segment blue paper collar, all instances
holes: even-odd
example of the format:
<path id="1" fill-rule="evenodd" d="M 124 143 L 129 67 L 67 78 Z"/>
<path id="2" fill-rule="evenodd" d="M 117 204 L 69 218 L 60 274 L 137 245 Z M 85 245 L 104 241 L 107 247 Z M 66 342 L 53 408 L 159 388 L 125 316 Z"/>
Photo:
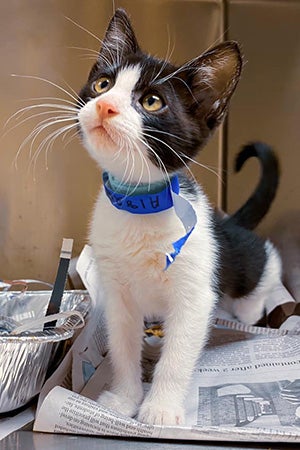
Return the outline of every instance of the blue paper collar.
<path id="1" fill-rule="evenodd" d="M 135 186 L 125 185 L 119 182 L 108 173 L 104 171 L 103 176 L 103 183 L 107 197 L 115 208 L 126 211 L 133 214 L 139 214 L 143 215 L 156 213 L 164 211 L 174 207 L 175 213 L 182 223 L 185 229 L 185 235 L 176 241 L 172 242 L 173 252 L 166 254 L 166 260 L 165 271 L 173 263 L 195 228 L 197 221 L 197 217 L 192 205 L 188 200 L 179 195 L 180 188 L 179 183 L 178 176 L 174 174 L 169 183 L 140 184 L 137 189 Z M 129 195 L 131 189 L 132 195 Z"/>
<path id="2" fill-rule="evenodd" d="M 170 180 L 170 183 L 161 182 L 152 184 L 144 183 L 136 187 L 137 186 L 124 185 L 119 182 L 107 172 L 103 172 L 103 183 L 106 194 L 113 206 L 120 210 L 124 210 L 133 214 L 151 214 L 164 211 L 173 207 L 173 201 L 172 192 L 179 194 L 180 190 L 178 176 L 174 175 Z"/>

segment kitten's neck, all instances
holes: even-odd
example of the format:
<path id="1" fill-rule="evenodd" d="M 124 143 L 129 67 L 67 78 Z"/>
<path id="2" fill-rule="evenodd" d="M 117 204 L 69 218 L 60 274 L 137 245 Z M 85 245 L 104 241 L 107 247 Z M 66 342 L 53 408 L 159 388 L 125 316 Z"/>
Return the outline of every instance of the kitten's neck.
<path id="1" fill-rule="evenodd" d="M 155 194 L 160 192 L 166 188 L 170 183 L 168 180 L 161 180 L 151 183 L 146 183 L 142 182 L 138 183 L 126 183 L 116 177 L 109 172 L 105 172 L 107 173 L 107 181 L 110 187 L 114 192 L 118 194 L 128 195 L 134 195 Z"/>
<path id="2" fill-rule="evenodd" d="M 115 179 L 111 178 L 112 182 L 115 186 L 114 190 L 111 185 L 108 172 L 103 172 L 103 180 L 104 190 L 107 196 L 114 207 L 131 213 L 132 214 L 151 214 L 161 212 L 173 207 L 173 193 L 178 195 L 180 190 L 179 181 L 177 175 L 172 176 L 169 182 L 163 184 L 163 185 L 155 183 L 149 185 L 144 183 L 140 185 L 125 185 L 119 182 Z M 135 191 L 139 189 L 138 193 Z"/>

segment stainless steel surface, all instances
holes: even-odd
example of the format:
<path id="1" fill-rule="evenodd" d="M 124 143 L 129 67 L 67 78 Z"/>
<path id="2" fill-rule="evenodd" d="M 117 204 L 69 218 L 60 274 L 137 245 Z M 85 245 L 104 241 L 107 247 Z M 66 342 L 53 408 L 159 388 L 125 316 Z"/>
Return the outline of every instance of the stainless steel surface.
<path id="1" fill-rule="evenodd" d="M 11 335 L 6 333 L 0 334 L 0 414 L 23 406 L 39 392 L 43 384 L 50 365 L 54 362 L 59 342 L 64 341 L 71 338 L 78 323 L 74 316 L 60 322 L 56 328 L 43 331 L 25 332 L 19 335 Z M 28 318 L 32 319 L 44 317 L 51 292 L 0 292 L 0 309 L 3 315 L 18 321 Z M 61 311 L 68 311 L 77 310 L 85 314 L 89 306 L 89 298 L 85 291 L 65 292 L 62 300 Z"/>
<path id="2" fill-rule="evenodd" d="M 256 444 L 222 443 L 202 442 L 196 443 L 178 442 L 126 440 L 75 436 L 69 436 L 34 433 L 27 431 L 20 431 L 12 434 L 0 442 L 0 450 L 80 450 L 87 448 L 90 450 L 145 450 L 196 450 L 200 449 L 215 450 L 222 450 L 265 449 L 272 450 L 278 449 L 282 450 L 287 449 L 299 449 L 299 444 Z"/>

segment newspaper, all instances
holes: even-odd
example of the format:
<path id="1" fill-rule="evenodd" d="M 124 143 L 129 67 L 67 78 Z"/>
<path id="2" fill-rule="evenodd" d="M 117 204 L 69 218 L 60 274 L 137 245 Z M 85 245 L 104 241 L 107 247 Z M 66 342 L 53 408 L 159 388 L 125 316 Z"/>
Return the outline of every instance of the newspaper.
<path id="1" fill-rule="evenodd" d="M 106 353 L 106 336 L 102 311 L 103 295 L 100 288 L 95 289 L 95 281 L 97 274 L 90 248 L 86 247 L 79 260 L 78 267 L 81 276 L 97 306 L 95 315 L 89 320 L 85 329 L 79 336 L 63 362 L 64 367 L 50 378 L 43 389 L 34 425 L 34 431 L 58 433 L 149 438 L 228 441 L 277 442 L 300 442 L 300 340 L 298 316 L 291 314 L 288 319 L 293 318 L 292 325 L 286 327 L 284 321 L 279 330 L 243 325 L 226 316 L 215 320 L 217 325 L 213 328 L 209 342 L 195 367 L 186 400 L 186 426 L 155 426 L 141 423 L 134 419 L 122 416 L 118 412 L 106 409 L 94 401 L 101 390 L 109 385 L 111 377 L 110 365 Z M 162 340 L 157 336 L 145 336 L 145 343 L 143 355 L 144 383 L 145 392 L 148 390 L 153 366 L 158 358 Z M 290 303 L 292 300 L 281 284 L 273 296 L 271 310 L 284 303 L 283 299 Z M 277 295 L 278 301 L 273 300 Z"/>

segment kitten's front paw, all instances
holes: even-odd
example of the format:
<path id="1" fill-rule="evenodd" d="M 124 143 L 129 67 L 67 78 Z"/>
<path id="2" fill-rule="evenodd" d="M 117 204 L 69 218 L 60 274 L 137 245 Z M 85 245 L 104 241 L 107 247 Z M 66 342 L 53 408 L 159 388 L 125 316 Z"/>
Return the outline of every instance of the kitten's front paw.
<path id="1" fill-rule="evenodd" d="M 145 400 L 142 404 L 138 416 L 138 420 L 141 422 L 154 425 L 175 425 L 177 426 L 184 425 L 185 419 L 184 409 L 180 406 L 177 406 L 173 404 L 156 401 L 149 401 Z"/>
<path id="2" fill-rule="evenodd" d="M 130 398 L 124 395 L 110 391 L 104 391 L 98 396 L 97 402 L 103 406 L 116 411 L 127 417 L 132 417 L 136 415 L 141 400 L 136 398 Z"/>

